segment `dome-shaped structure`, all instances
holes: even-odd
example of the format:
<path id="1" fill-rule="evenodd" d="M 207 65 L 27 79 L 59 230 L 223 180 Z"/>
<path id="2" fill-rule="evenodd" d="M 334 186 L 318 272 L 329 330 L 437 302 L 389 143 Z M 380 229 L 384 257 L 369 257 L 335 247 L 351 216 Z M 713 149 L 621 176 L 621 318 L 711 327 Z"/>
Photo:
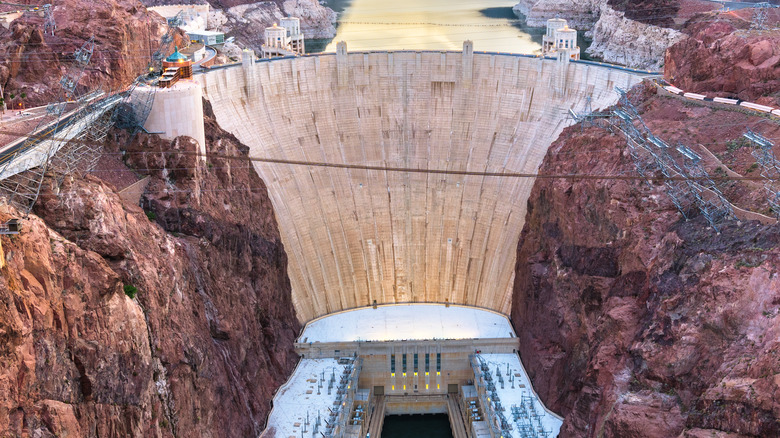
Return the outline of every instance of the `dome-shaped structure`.
<path id="1" fill-rule="evenodd" d="M 189 57 L 179 52 L 176 45 L 174 52 L 163 61 L 164 76 L 168 75 L 169 76 L 173 75 L 173 70 L 178 70 L 178 74 L 176 75 L 176 79 L 187 79 L 192 77 L 192 62 Z M 171 83 L 175 83 L 174 79 Z"/>
<path id="2" fill-rule="evenodd" d="M 188 61 L 189 59 L 187 56 L 179 52 L 177 46 L 175 46 L 175 49 L 173 53 L 165 59 L 165 61 L 171 63 Z"/>

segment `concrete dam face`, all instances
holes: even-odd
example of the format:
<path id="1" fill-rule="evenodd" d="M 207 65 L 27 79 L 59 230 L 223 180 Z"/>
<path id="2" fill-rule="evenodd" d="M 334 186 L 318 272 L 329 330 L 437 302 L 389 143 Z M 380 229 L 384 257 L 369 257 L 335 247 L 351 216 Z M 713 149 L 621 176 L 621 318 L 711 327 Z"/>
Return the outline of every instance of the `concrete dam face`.
<path id="1" fill-rule="evenodd" d="M 629 87 L 641 79 L 633 73 L 591 65 L 507 55 L 460 52 L 391 52 L 347 53 L 343 47 L 335 54 L 260 62 L 245 61 L 242 67 L 228 68 L 198 75 L 204 95 L 210 101 L 219 124 L 249 146 L 252 157 L 397 168 L 458 171 L 535 173 L 551 143 L 568 123 L 567 110 L 582 108 L 589 96 L 594 109 L 611 105 L 618 99 L 613 87 Z M 375 304 L 445 302 L 486 308 L 509 314 L 517 245 L 534 179 L 524 178 L 340 168 L 254 162 L 256 170 L 268 187 L 288 257 L 294 304 L 301 322 L 345 309 Z"/>

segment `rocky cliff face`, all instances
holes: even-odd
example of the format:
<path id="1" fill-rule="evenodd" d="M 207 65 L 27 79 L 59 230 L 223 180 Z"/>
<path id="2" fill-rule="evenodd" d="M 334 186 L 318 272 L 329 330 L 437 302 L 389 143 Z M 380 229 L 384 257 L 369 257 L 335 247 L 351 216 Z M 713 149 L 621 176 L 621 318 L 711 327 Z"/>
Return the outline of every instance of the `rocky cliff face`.
<path id="1" fill-rule="evenodd" d="M 760 103 L 777 104 L 780 99 L 780 35 L 775 31 L 749 30 L 749 23 L 736 17 L 727 20 L 690 22 L 684 31 L 686 35 L 681 41 L 671 47 L 666 55 L 665 77 L 677 86 L 687 91 L 732 97 Z"/>
<path id="2" fill-rule="evenodd" d="M 43 35 L 43 17 L 27 14 L 13 22 L 8 30 L 0 26 L 0 84 L 9 100 L 9 93 L 18 96 L 23 92 L 27 95 L 24 101 L 25 106 L 33 106 L 47 103 L 57 98 L 59 91 L 58 83 L 61 76 L 73 63 L 73 52 L 94 35 L 96 50 L 81 82 L 81 91 L 100 86 L 107 91 L 122 88 L 145 70 L 149 60 L 149 34 L 156 48 L 156 42 L 165 30 L 164 20 L 156 14 L 148 14 L 144 6 L 136 0 L 112 0 L 90 3 L 88 8 L 76 0 L 67 0 L 54 4 L 53 13 L 57 26 L 55 35 Z"/>
<path id="3" fill-rule="evenodd" d="M 664 55 L 668 47 L 679 41 L 683 37 L 680 32 L 672 29 L 645 23 L 628 18 L 625 12 L 620 12 L 608 7 L 603 7 L 599 19 L 595 24 L 592 31 L 593 42 L 587 51 L 591 56 L 596 56 L 608 62 L 617 63 L 633 67 L 652 70 L 658 70 L 662 68 L 664 61 Z"/>
<path id="4" fill-rule="evenodd" d="M 336 20 L 336 15 L 334 11 L 321 5 L 314 0 L 300 0 L 302 1 L 268 2 L 255 2 L 240 4 L 224 9 L 216 9 L 210 12 L 209 25 L 217 27 L 258 51 L 264 42 L 264 29 L 271 26 L 285 16 L 294 16 L 301 19 L 301 29 L 306 38 L 332 38 L 335 34 L 335 28 L 333 24 Z"/>
<path id="5" fill-rule="evenodd" d="M 583 30 L 591 28 L 598 20 L 602 5 L 606 0 L 588 0 L 584 1 L 568 0 L 520 0 L 513 8 L 516 14 L 522 15 L 526 20 L 528 25 L 534 27 L 545 27 L 547 19 L 558 17 L 566 19 L 570 26 Z"/>
<path id="6" fill-rule="evenodd" d="M 727 223 L 719 234 L 708 227 L 704 218 L 691 211 L 691 220 L 684 221 L 663 191 L 663 185 L 636 181 L 537 179 L 529 202 L 526 223 L 518 247 L 518 260 L 511 317 L 520 338 L 520 353 L 538 393 L 550 408 L 565 415 L 562 437 L 632 437 L 779 436 L 780 432 L 780 405 L 775 395 L 780 388 L 780 225 L 762 225 L 756 222 Z M 539 173 L 548 174 L 635 175 L 624 140 L 596 127 L 581 131 L 570 127 L 551 147 Z M 697 129 L 699 117 L 720 117 L 707 108 L 689 108 L 670 98 L 653 97 L 645 100 L 639 108 L 654 108 L 645 121 L 659 130 L 673 124 L 694 138 L 709 134 L 705 128 Z M 724 135 L 719 141 L 738 136 L 742 131 Z M 744 196 L 757 196 L 759 189 Z"/>
<path id="7" fill-rule="evenodd" d="M 65 181 L 58 197 L 47 190 L 19 236 L 2 240 L 8 264 L 0 278 L 0 332 L 3 338 L 0 367 L 0 436 L 258 436 L 268 415 L 273 390 L 287 378 L 297 360 L 291 345 L 300 328 L 292 307 L 284 253 L 265 186 L 245 161 L 212 159 L 200 165 L 193 155 L 162 153 L 166 151 L 195 152 L 195 145 L 187 137 L 171 142 L 141 134 L 126 149 L 124 161 L 152 179 L 143 200 L 147 211 L 122 202 L 112 187 L 96 179 Z M 246 155 L 246 148 L 207 118 L 208 151 L 232 155 Z M 15 213 L 5 210 L 1 220 Z"/>
<path id="8" fill-rule="evenodd" d="M 531 26 L 542 27 L 546 26 L 546 20 L 558 16 L 567 20 L 572 27 L 587 31 L 593 42 L 588 49 L 588 53 L 612 63 L 618 63 L 640 68 L 651 69 L 658 69 L 663 63 L 665 50 L 680 39 L 681 35 L 678 31 L 656 25 L 665 22 L 660 19 L 658 14 L 641 14 L 640 8 L 660 8 L 664 2 L 650 1 L 637 5 L 601 0 L 578 1 L 572 0 L 522 0 L 513 8 L 517 13 L 526 17 L 527 23 Z"/>
<path id="9" fill-rule="evenodd" d="M 616 11 L 624 12 L 626 18 L 637 22 L 665 27 L 672 27 L 674 23 L 673 17 L 681 10 L 680 0 L 608 0 L 609 6 Z"/>

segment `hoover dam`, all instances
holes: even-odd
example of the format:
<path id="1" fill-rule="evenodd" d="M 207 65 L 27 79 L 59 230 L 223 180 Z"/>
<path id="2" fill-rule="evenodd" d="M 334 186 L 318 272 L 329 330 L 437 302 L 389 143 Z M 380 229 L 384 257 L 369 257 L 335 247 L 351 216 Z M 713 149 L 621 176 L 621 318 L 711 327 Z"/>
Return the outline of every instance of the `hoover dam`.
<path id="1" fill-rule="evenodd" d="M 617 102 L 615 87 L 629 88 L 642 80 L 637 72 L 557 58 L 474 52 L 472 42 L 465 41 L 462 52 L 411 51 L 350 53 L 342 42 L 336 53 L 258 61 L 246 50 L 241 65 L 196 75 L 199 86 L 182 92 L 193 102 L 203 93 L 220 125 L 249 147 L 255 170 L 267 185 L 289 262 L 288 271 L 297 318 L 306 325 L 295 346 L 301 359 L 291 379 L 277 392 L 265 436 L 379 436 L 386 414 L 447 413 L 455 437 L 489 436 L 556 437 L 562 421 L 536 398 L 518 355 L 518 338 L 509 320 L 517 247 L 535 174 L 550 145 L 572 121 L 568 112 L 589 105 L 598 109 Z"/>
<path id="2" fill-rule="evenodd" d="M 474 3 L 344 1 L 256 2 L 241 0 L 194 5 L 156 0 L 115 0 L 86 7 L 78 0 L 53 5 L 2 5 L 0 36 L 0 190 L 0 437 L 49 437 L 498 438 L 780 436 L 780 211 L 780 9 L 767 4 L 645 1 L 640 5 L 609 2 L 487 0 Z"/>
<path id="3" fill-rule="evenodd" d="M 535 173 L 549 146 L 568 123 L 567 110 L 581 108 L 590 97 L 594 108 L 606 107 L 618 100 L 614 87 L 632 87 L 641 77 L 629 72 L 583 64 L 521 56 L 473 53 L 468 45 L 465 52 L 339 52 L 335 54 L 250 63 L 197 76 L 221 126 L 250 147 L 250 156 L 322 163 L 355 164 L 417 171 L 350 169 L 255 162 L 255 168 L 268 187 L 288 257 L 294 304 L 301 322 L 338 311 L 376 304 L 415 303 L 448 303 L 480 307 L 509 314 L 516 247 L 526 212 L 526 201 L 535 179 L 461 174 L 457 172 Z"/>

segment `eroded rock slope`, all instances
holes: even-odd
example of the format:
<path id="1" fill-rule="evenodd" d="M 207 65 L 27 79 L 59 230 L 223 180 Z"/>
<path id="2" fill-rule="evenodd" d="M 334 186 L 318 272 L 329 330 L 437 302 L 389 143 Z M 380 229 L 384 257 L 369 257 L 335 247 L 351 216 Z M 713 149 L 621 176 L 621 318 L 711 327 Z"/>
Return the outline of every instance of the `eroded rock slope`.
<path id="1" fill-rule="evenodd" d="M 719 235 L 693 209 L 685 222 L 660 185 L 633 180 L 596 180 L 538 179 L 529 200 L 527 221 L 519 243 L 512 318 L 521 341 L 521 355 L 537 390 L 549 407 L 565 416 L 561 437 L 631 437 L 778 436 L 780 432 L 780 404 L 775 396 L 780 388 L 780 226 L 734 221 L 724 224 Z M 550 148 L 539 173 L 552 174 L 636 175 L 624 140 L 599 128 L 581 129 L 569 128 Z M 707 127 L 696 127 L 699 116 L 719 120 L 708 108 L 685 107 L 675 99 L 644 96 L 637 102 L 642 110 L 652 108 L 645 119 L 664 139 L 670 122 L 679 127 L 674 132 L 692 133 L 684 141 L 709 135 Z M 718 141 L 740 136 L 734 127 Z M 760 188 L 748 192 L 744 196 L 762 196 Z M 750 122 L 762 126 L 759 116 Z M 742 118 L 736 124 L 746 126 Z"/>
<path id="2" fill-rule="evenodd" d="M 671 47 L 666 54 L 665 77 L 677 86 L 691 92 L 706 93 L 773 105 L 780 104 L 780 34 L 776 31 L 750 30 L 750 22 L 730 15 L 728 20 L 698 20 L 690 22 L 684 30 L 686 37 Z"/>
<path id="3" fill-rule="evenodd" d="M 165 151 L 194 152 L 196 147 L 188 137 L 171 142 L 140 134 L 126 150 L 125 162 L 152 178 L 144 199 L 146 211 L 122 201 L 111 186 L 92 177 L 64 182 L 60 196 L 46 191 L 18 237 L 2 237 L 7 263 L 0 278 L 0 436 L 214 436 L 258 436 L 265 422 L 273 392 L 288 376 L 297 360 L 291 345 L 300 328 L 292 309 L 285 257 L 265 186 L 245 161 L 211 159 L 198 165 L 195 155 L 161 153 Z M 208 149 L 213 152 L 245 156 L 246 148 L 207 117 Z M 17 214 L 5 207 L 1 219 Z"/>
<path id="4" fill-rule="evenodd" d="M 28 13 L 11 23 L 9 30 L 0 25 L 0 86 L 5 91 L 6 105 L 16 108 L 20 102 L 25 107 L 40 105 L 59 100 L 59 81 L 63 73 L 74 64 L 73 52 L 94 36 L 96 49 L 80 83 L 79 93 L 99 87 L 107 91 L 122 89 L 144 72 L 149 61 L 150 43 L 155 51 L 160 36 L 165 32 L 165 21 L 159 15 L 147 12 L 145 7 L 137 0 L 112 0 L 97 2 L 90 2 L 88 7 L 76 0 L 66 0 L 53 4 L 53 13 L 57 27 L 54 35 L 43 33 L 43 17 Z M 20 97 L 22 93 L 26 95 L 24 99 Z"/>

